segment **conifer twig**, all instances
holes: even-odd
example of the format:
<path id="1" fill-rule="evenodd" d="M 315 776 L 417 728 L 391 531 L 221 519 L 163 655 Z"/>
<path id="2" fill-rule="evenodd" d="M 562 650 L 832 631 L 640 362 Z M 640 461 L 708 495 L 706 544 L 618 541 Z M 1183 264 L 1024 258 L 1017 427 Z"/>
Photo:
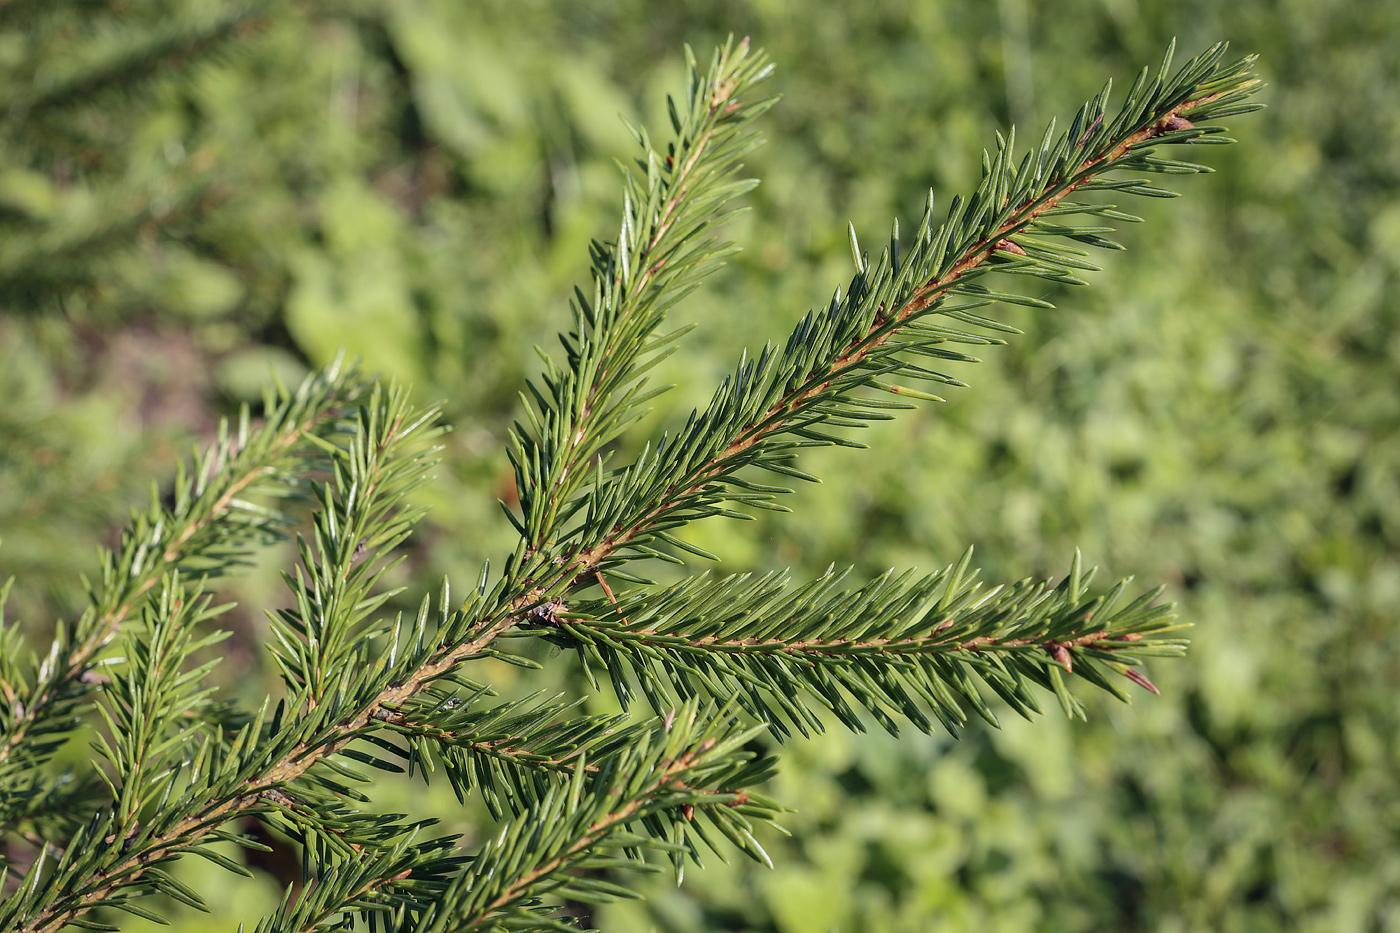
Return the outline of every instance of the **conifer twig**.
<path id="1" fill-rule="evenodd" d="M 954 361 L 976 360 L 941 345 L 952 342 L 995 344 L 998 340 L 921 322 L 935 313 L 996 331 L 1017 333 L 1010 326 L 969 314 L 970 310 L 999 300 L 1048 308 L 1044 300 L 991 291 L 972 281 L 991 270 L 1079 284 L 1069 271 L 1095 267 L 1077 258 L 1077 251 L 1030 238 L 1034 232 L 1096 245 L 1116 246 L 1099 235 L 1104 228 L 1065 228 L 1044 218 L 1075 213 L 1136 221 L 1112 207 L 1067 202 L 1075 192 L 1105 189 L 1153 197 L 1174 196 L 1133 179 L 1107 180 L 1109 172 L 1135 170 L 1185 174 L 1210 170 L 1202 166 L 1151 158 L 1152 145 L 1209 141 L 1218 129 L 1191 122 L 1257 108 L 1237 103 L 1260 86 L 1248 71 L 1252 58 L 1221 68 L 1225 45 L 1220 43 L 1168 79 L 1171 51 L 1151 83 L 1144 69 L 1116 119 L 1104 126 L 1108 89 L 1084 107 L 1055 144 L 1053 122 L 1040 148 L 1015 163 L 1014 138 L 1001 140 L 996 158 L 984 158 L 984 179 L 968 201 L 955 199 L 944 224 L 934 229 L 931 202 L 907 259 L 901 260 L 897 230 L 879 264 L 872 267 L 851 234 L 858 272 L 843 300 L 839 291 L 824 315 L 804 317 L 780 354 L 766 349 L 758 361 L 745 360 L 717 392 L 709 410 L 695 415 L 674 442 L 663 438 L 655 454 L 599 479 L 592 493 L 587 517 L 574 527 L 566 563 L 580 582 L 630 550 L 644 557 L 672 526 L 710 514 L 735 514 L 718 505 L 725 498 L 764 507 L 781 488 L 740 480 L 735 473 L 750 465 L 802 480 L 814 478 L 784 463 L 799 448 L 841 443 L 862 446 L 821 431 L 822 426 L 857 427 L 888 416 L 889 405 L 867 397 L 870 387 L 901 397 L 937 397 L 883 380 L 893 374 L 963 386 L 961 381 L 910 363 L 900 353 Z M 954 296 L 968 299 L 956 307 L 943 307 Z"/>
<path id="2" fill-rule="evenodd" d="M 780 809 L 755 791 L 773 768 L 744 747 L 761 729 L 819 728 L 818 707 L 861 730 L 861 709 L 893 732 L 896 714 L 929 729 L 927 712 L 955 733 L 972 711 L 996 721 L 976 681 L 1022 715 L 1039 710 L 1033 687 L 1051 690 L 1069 715 L 1084 713 L 1064 679 L 1073 675 L 1122 697 L 1112 673 L 1152 688 L 1136 667 L 1142 657 L 1180 653 L 1170 612 L 1149 593 L 1119 608 L 1127 581 L 1094 596 L 1077 554 L 1064 581 L 979 589 L 965 559 L 929 577 L 887 575 L 849 589 L 834 572 L 792 588 L 780 576 L 693 578 L 659 589 L 621 568 L 631 560 L 710 556 L 672 532 L 701 517 L 747 517 L 726 503 L 773 509 L 786 488 L 754 482 L 749 467 L 807 480 L 792 460 L 806 446 L 858 445 L 840 433 L 909 407 L 910 379 L 962 384 L 911 359 L 972 360 L 945 344 L 991 344 L 1015 328 L 971 312 L 998 300 L 1043 306 L 1041 299 L 990 290 L 975 281 L 992 270 L 1066 283 L 1091 265 L 1059 240 L 1103 246 L 1105 228 L 1064 226 L 1058 218 L 1076 214 L 1129 220 L 1115 208 L 1069 201 L 1076 192 L 1105 189 L 1156 197 L 1167 193 L 1111 171 L 1198 172 L 1205 168 L 1150 155 L 1159 143 L 1220 141 L 1208 119 L 1252 109 L 1248 60 L 1224 67 L 1219 45 L 1169 77 L 1170 55 L 1154 79 L 1145 70 L 1116 118 L 1106 115 L 1107 89 L 1080 111 L 1067 131 L 1016 161 L 1013 136 L 984 158 L 983 184 L 935 227 L 931 207 L 903 257 L 897 229 L 874 265 L 851 233 L 856 276 L 822 313 L 804 317 L 783 348 L 744 358 L 705 410 L 624 467 L 606 469 L 607 450 L 643 412 L 645 375 L 679 335 L 656 336 L 667 310 L 727 253 L 708 233 L 747 184 L 731 177 L 755 140 L 746 125 L 770 103 L 748 95 L 768 71 L 760 53 L 729 43 L 702 77 L 693 62 L 686 108 L 671 107 L 676 140 L 663 156 L 639 130 L 645 181 L 631 175 L 617 244 L 594 244 L 594 299 L 578 296 L 562 365 L 547 359 L 510 451 L 520 493 L 519 546 L 494 586 L 487 576 L 454 610 L 448 588 L 414 612 L 384 619 L 385 577 L 424 508 L 407 503 L 436 464 L 437 409 L 413 407 L 404 389 L 369 389 L 337 368 L 270 402 L 268 425 L 221 441 L 176 483 L 175 504 L 136 515 L 118 555 L 105 558 L 103 586 L 78 626 L 63 629 L 34 689 L 23 685 L 8 659 L 0 667 L 6 726 L 21 725 L 3 769 L 48 756 L 39 728 L 67 735 L 85 693 L 51 684 L 80 685 L 98 651 L 121 630 L 128 654 L 101 690 L 100 776 L 111 795 L 60 847 L 46 847 L 0 908 L 0 928 L 51 932 L 108 907 L 151 918 L 139 898 L 152 890 L 198 908 L 203 901 L 161 866 L 188 853 L 243 871 L 211 846 L 238 838 L 228 825 L 250 816 L 280 828 L 302 845 L 316 876 L 259 927 L 267 933 L 322 928 L 358 910 L 396 929 L 560 928 L 544 897 L 607 900 L 627 891 L 576 869 L 647 869 L 642 850 L 665 852 L 678 870 L 718 833 L 745 854 L 767 861 L 752 831 Z M 298 540 L 300 563 L 284 576 L 294 604 L 274 617 L 274 653 L 286 695 L 249 713 L 214 710 L 192 652 L 219 635 L 199 631 L 215 610 L 189 580 L 230 569 L 252 545 L 287 531 L 287 515 L 243 500 L 249 490 L 302 498 L 313 508 L 312 529 Z M 528 665 L 495 645 L 503 635 L 535 635 L 579 649 L 591 673 L 602 667 L 625 702 L 635 681 L 661 718 L 625 727 L 620 717 L 572 716 L 561 703 L 474 706 L 490 689 L 467 678 L 467 661 L 495 658 Z M 442 764 L 459 795 L 480 790 L 501 829 L 469 859 L 455 854 L 455 839 L 418 839 L 426 824 L 362 810 L 363 767 L 400 771 Z M 606 599 L 577 597 L 596 582 Z M 143 625 L 122 626 L 139 608 Z"/>
<path id="3" fill-rule="evenodd" d="M 222 423 L 218 439 L 176 478 L 173 505 L 167 507 L 155 493 L 145 513 L 136 513 L 117 553 L 102 555 L 102 587 L 90 593 L 92 605 L 75 624 L 60 623 L 60 633 L 29 685 L 10 654 L 0 668 L 0 686 L 7 714 L 0 722 L 0 780 L 12 755 L 35 736 L 65 731 L 77 707 L 95 686 L 94 668 L 102 648 L 109 643 L 149 591 L 169 571 L 181 566 L 209 576 L 239 560 L 252 543 L 283 535 L 290 521 L 283 513 L 255 503 L 254 497 L 266 495 L 295 498 L 300 475 L 308 468 L 306 439 L 331 429 L 342 407 L 362 389 L 358 372 L 338 362 L 293 393 L 267 396 L 263 424 L 255 429 L 246 406 L 234 432 Z"/>
<path id="4" fill-rule="evenodd" d="M 804 732 L 823 727 L 795 687 L 854 730 L 864 731 L 862 720 L 842 696 L 847 694 L 891 732 L 898 732 L 893 712 L 927 731 L 926 708 L 955 736 L 967 722 L 966 706 L 995 725 L 997 719 L 964 669 L 971 670 L 1015 711 L 1026 716 L 1041 711 L 1032 686 L 1052 689 L 1068 715 L 1084 718 L 1084 705 L 1067 691 L 1065 678 L 1073 674 L 1126 700 L 1109 675 L 1122 674 L 1147 686 L 1133 668 L 1146 656 L 1180 656 L 1186 643 L 1162 637 L 1177 629 L 1171 607 L 1154 603 L 1160 589 L 1120 607 L 1129 580 L 1100 595 L 1089 594 L 1093 571 L 1081 571 L 1077 554 L 1070 572 L 1058 586 L 1029 581 L 985 590 L 976 581 L 968 552 L 958 564 L 928 577 L 886 575 L 854 590 L 841 587 L 844 574 L 830 573 L 799 587 L 790 587 L 783 574 L 688 579 L 655 593 L 634 592 L 617 605 L 594 600 L 580 605 L 553 625 L 531 630 L 554 642 L 580 650 L 589 668 L 605 670 L 623 703 L 630 701 L 632 674 L 657 713 L 694 692 L 720 698 L 739 696 L 750 713 L 782 735 L 792 726 Z"/>
<path id="5" fill-rule="evenodd" d="M 726 204 L 756 183 L 732 180 L 742 157 L 759 143 L 749 124 L 772 104 L 774 99 L 751 100 L 751 91 L 772 71 L 761 52 L 752 52 L 746 39 L 736 45 L 731 41 L 716 53 L 708 74 L 702 74 L 688 48 L 689 79 L 683 107 L 668 98 L 674 138 L 663 153 L 653 148 L 646 130 L 633 130 L 643 154 L 636 161 L 645 178 L 628 173 L 621 226 L 616 244 L 592 244 L 594 291 L 591 301 L 578 291 L 573 306 L 575 331 L 561 338 L 567 357 L 563 369 L 547 358 L 542 390 L 531 384 L 525 402 L 530 425 L 515 425 L 511 454 L 523 514 L 519 522 L 523 545 L 517 567 L 552 549 L 559 527 L 578 507 L 576 492 L 590 479 L 589 463 L 639 417 L 639 407 L 661 390 L 643 393 L 645 373 L 672 352 L 682 331 L 653 338 L 669 308 L 691 291 L 702 277 L 719 267 L 733 248 L 716 240 L 710 231 L 728 217 Z"/>

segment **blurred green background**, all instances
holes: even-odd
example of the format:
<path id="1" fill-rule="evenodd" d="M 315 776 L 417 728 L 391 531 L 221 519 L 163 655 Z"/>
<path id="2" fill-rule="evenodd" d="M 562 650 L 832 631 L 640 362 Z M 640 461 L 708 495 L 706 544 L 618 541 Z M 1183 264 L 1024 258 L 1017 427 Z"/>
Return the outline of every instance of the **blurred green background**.
<path id="1" fill-rule="evenodd" d="M 1199 152 L 1219 173 L 1178 182 L 1183 199 L 1119 205 L 1144 216 L 1087 289 L 1051 293 L 1061 310 L 1006 312 L 1028 334 L 957 373 L 974 385 L 868 436 L 875 452 L 820 451 L 807 462 L 826 484 L 799 490 L 791 516 L 697 527 L 695 537 L 733 569 L 854 564 L 861 573 L 948 564 L 970 543 L 992 582 L 1063 573 L 1075 546 L 1105 574 L 1164 584 L 1194 628 L 1189 658 L 1151 668 L 1164 694 L 1124 706 L 1094 697 L 1087 725 L 1051 716 L 948 737 L 841 733 L 787 745 L 774 794 L 792 807 L 792 839 L 770 839 L 775 871 L 715 861 L 675 886 L 648 881 L 648 900 L 599 909 L 592 918 L 605 931 L 1249 930 L 1400 931 L 1400 648 L 1395 635 L 1400 563 L 1400 4 L 1382 0 L 957 2 L 409 0 L 241 5 L 190 0 L 10 2 L 0 7 L 0 572 L 18 579 L 9 610 L 42 632 L 55 614 L 75 612 L 97 543 L 113 544 L 128 506 L 274 372 L 290 382 L 344 348 L 445 406 L 456 431 L 403 581 L 423 591 L 445 572 L 461 587 L 512 543 L 494 500 L 511 492 L 503 444 L 519 387 L 538 367 L 530 346 L 565 325 L 568 292 L 586 279 L 588 239 L 613 236 L 620 199 L 616 160 L 633 151 L 618 115 L 662 129 L 665 93 L 681 91 L 683 42 L 704 58 L 727 34 L 750 35 L 779 65 L 770 87 L 785 97 L 762 124 L 768 143 L 749 162 L 761 184 L 730 233 L 746 250 L 676 314 L 701 325 L 662 377 L 679 384 L 638 437 L 699 404 L 744 348 L 777 338 L 849 276 L 848 218 L 872 247 L 896 218 L 915 224 L 930 185 L 942 204 L 975 184 L 982 147 L 1013 122 L 1031 139 L 1113 77 L 1121 88 L 1175 36 L 1185 59 L 1220 39 L 1259 55 L 1270 110 L 1228 121 L 1240 145 Z M 256 686 L 268 673 L 257 642 L 262 610 L 280 600 L 274 558 L 231 593 L 241 604 L 222 676 Z M 179 929 L 231 929 L 275 903 L 273 874 L 245 883 L 204 864 L 187 869 L 220 911 L 213 919 L 173 911 Z M 390 785 L 381 805 L 435 809 L 453 832 L 486 827 L 435 783 L 430 793 Z M 509 690 L 578 684 L 567 656 L 543 654 L 544 674 Z"/>

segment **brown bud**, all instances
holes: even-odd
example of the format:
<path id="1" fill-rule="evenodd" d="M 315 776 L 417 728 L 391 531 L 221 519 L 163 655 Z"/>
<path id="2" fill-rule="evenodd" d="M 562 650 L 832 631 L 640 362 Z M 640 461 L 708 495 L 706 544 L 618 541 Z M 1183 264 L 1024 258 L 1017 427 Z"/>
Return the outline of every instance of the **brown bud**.
<path id="1" fill-rule="evenodd" d="M 1024 249 L 1009 239 L 1000 239 L 995 245 L 994 250 L 1009 253 L 1023 257 L 1027 255 Z"/>
<path id="2" fill-rule="evenodd" d="M 1190 121 L 1183 117 L 1174 114 L 1164 117 L 1156 123 L 1153 135 L 1159 135 L 1163 133 L 1192 129 L 1196 126 Z"/>

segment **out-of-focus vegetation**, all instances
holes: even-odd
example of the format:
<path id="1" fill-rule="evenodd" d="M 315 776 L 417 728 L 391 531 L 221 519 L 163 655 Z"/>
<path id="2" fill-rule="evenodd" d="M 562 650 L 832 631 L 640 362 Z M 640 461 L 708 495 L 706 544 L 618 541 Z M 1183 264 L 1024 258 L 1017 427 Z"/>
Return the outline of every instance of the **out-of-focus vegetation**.
<path id="1" fill-rule="evenodd" d="M 73 582 L 151 479 L 170 474 L 176 454 L 274 372 L 290 381 L 343 347 L 446 407 L 456 429 L 409 580 L 469 579 L 511 540 L 493 499 L 511 495 L 503 437 L 536 344 L 564 324 L 568 292 L 586 277 L 588 239 L 613 235 L 627 120 L 661 125 L 684 41 L 704 52 L 729 33 L 752 35 L 775 59 L 782 94 L 750 170 L 764 181 L 732 234 L 747 250 L 677 314 L 700 325 L 666 373 L 682 411 L 699 400 L 740 349 L 777 336 L 849 275 L 846 219 L 877 243 L 895 215 L 914 222 L 930 185 L 942 202 L 974 184 L 981 150 L 1011 122 L 1032 136 L 1095 90 L 1105 72 L 1128 78 L 1174 35 L 1188 54 L 1221 37 L 1260 55 L 1271 110 L 1238 121 L 1241 145 L 1208 151 L 1218 175 L 1188 180 L 1188 198 L 1130 206 L 1146 217 L 1087 289 L 1049 294 L 1061 310 L 1021 313 L 1022 338 L 961 373 L 973 386 L 867 437 L 879 455 L 819 451 L 824 486 L 803 489 L 790 517 L 697 529 L 730 569 L 853 563 L 865 571 L 946 564 L 971 542 L 992 579 L 1055 573 L 1075 546 L 1107 572 L 1166 584 L 1195 629 L 1189 658 L 1152 668 L 1163 693 L 1128 708 L 1096 701 L 1087 726 L 1054 717 L 963 738 L 844 734 L 789 744 L 774 794 L 796 809 L 769 873 L 716 863 L 593 918 L 605 930 L 1318 930 L 1400 930 L 1400 639 L 1400 102 L 1400 4 L 1373 2 L 1068 2 L 692 3 L 416 0 L 240 5 L 181 0 L 134 4 L 9 2 L 0 14 L 0 575 L 17 577 L 9 612 L 35 624 L 72 609 Z M 231 681 L 262 676 L 258 608 L 278 598 L 271 572 L 238 583 L 245 635 L 224 662 Z M 277 897 L 271 875 L 230 891 L 225 917 L 185 919 L 190 930 L 256 917 Z M 571 676 L 563 656 L 546 660 L 537 685 L 555 690 Z M 449 790 L 433 785 L 434 810 L 455 812 Z"/>

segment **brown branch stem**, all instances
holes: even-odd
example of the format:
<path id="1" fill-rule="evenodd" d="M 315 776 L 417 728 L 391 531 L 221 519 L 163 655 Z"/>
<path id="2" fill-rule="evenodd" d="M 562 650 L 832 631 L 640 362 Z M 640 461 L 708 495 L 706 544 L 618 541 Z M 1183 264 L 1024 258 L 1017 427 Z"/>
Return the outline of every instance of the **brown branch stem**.
<path id="1" fill-rule="evenodd" d="M 993 649 L 1036 647 L 1052 650 L 1057 647 L 1071 648 L 1098 645 L 1108 642 L 1135 642 L 1142 638 L 1137 632 L 1117 633 L 1105 629 L 1055 638 L 1023 638 L 1001 639 L 989 634 L 961 641 L 936 637 L 945 626 L 938 626 L 929 636 L 903 639 L 872 638 L 855 641 L 806 639 L 792 640 L 748 638 L 720 639 L 712 636 L 683 640 L 664 635 L 658 628 L 627 632 L 629 639 L 671 649 L 682 648 L 733 653 L 768 650 L 773 653 L 839 658 L 866 651 L 879 651 L 886 654 L 921 654 L 982 651 Z M 580 626 L 579 620 L 571 620 L 571 625 Z"/>

